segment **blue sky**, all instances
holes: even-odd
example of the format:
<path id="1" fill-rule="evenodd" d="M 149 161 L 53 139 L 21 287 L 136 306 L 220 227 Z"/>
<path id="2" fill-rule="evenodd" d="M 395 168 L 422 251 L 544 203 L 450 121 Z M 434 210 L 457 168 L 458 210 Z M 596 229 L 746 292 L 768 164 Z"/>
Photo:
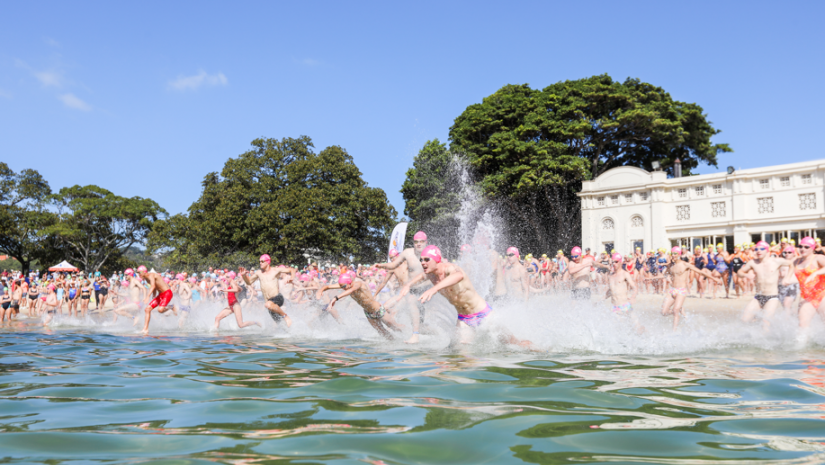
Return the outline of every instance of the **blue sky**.
<path id="1" fill-rule="evenodd" d="M 619 81 L 631 76 L 662 87 L 678 100 L 699 103 L 722 132 L 714 141 L 730 143 L 736 153 L 721 156 L 719 170 L 730 164 L 740 168 L 824 158 L 817 138 L 825 122 L 822 79 L 825 30 L 819 23 L 825 12 L 824 2 L 439 2 L 91 2 L 5 2 L 0 5 L 0 158 L 16 170 L 33 167 L 43 174 L 54 190 L 76 184 L 97 184 L 120 195 L 152 197 L 171 213 L 183 212 L 200 195 L 200 182 L 209 171 L 220 171 L 225 161 L 247 150 L 253 138 L 311 136 L 318 150 L 333 144 L 347 149 L 371 186 L 383 188 L 401 216 L 404 202 L 398 191 L 416 153 L 429 138 L 445 141 L 452 122 L 464 109 L 507 84 L 528 83 L 537 89 L 558 81 L 606 73 Z M 702 166 L 700 173 L 715 172 L 716 168 Z"/>

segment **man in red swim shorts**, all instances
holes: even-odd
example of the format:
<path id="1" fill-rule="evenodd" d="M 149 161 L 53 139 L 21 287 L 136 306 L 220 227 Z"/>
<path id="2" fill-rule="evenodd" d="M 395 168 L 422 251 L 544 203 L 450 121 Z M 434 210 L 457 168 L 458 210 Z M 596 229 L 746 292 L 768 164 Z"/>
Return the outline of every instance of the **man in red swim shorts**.
<path id="1" fill-rule="evenodd" d="M 149 304 L 145 309 L 145 324 L 142 332 L 147 335 L 151 317 L 151 313 L 154 308 L 157 308 L 159 313 L 163 313 L 167 311 L 167 307 L 173 298 L 173 293 L 161 276 L 153 272 L 148 272 L 145 266 L 140 266 L 137 270 L 139 277 L 149 283 L 149 288 L 144 302 Z M 156 296 L 152 298 L 155 292 L 157 292 Z"/>

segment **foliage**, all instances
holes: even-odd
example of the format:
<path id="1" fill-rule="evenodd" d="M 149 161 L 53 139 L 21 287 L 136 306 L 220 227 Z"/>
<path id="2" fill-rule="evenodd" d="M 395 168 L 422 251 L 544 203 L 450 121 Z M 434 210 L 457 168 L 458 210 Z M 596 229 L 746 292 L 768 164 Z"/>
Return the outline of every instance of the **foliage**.
<path id="1" fill-rule="evenodd" d="M 166 213 L 154 200 L 137 197 L 128 198 L 118 196 L 107 190 L 94 185 L 84 186 L 75 185 L 61 190 L 50 198 L 60 213 L 58 222 L 50 229 L 64 246 L 67 258 L 77 266 L 88 271 L 102 270 L 106 271 L 109 267 L 103 268 L 109 261 L 122 262 L 121 256 L 132 245 L 142 243 L 159 216 Z"/>
<path id="2" fill-rule="evenodd" d="M 628 78 L 624 83 L 614 82 L 607 74 L 579 80 L 559 82 L 539 91 L 524 85 L 507 85 L 477 104 L 471 105 L 457 118 L 450 130 L 451 149 L 465 152 L 476 174 L 478 183 L 487 195 L 500 201 L 508 223 L 520 225 L 515 234 L 522 244 L 545 249 L 571 245 L 579 236 L 580 225 L 577 193 L 582 180 L 594 178 L 609 169 L 618 166 L 633 166 L 650 169 L 652 161 L 658 161 L 672 174 L 673 160 L 681 158 L 683 174 L 689 174 L 700 162 L 716 166 L 718 154 L 732 151 L 728 144 L 712 144 L 711 137 L 720 132 L 711 125 L 700 106 L 673 100 L 662 88 Z"/>
<path id="3" fill-rule="evenodd" d="M 462 187 L 461 166 L 462 159 L 450 153 L 445 144 L 441 143 L 438 139 L 426 142 L 414 159 L 413 167 L 408 170 L 401 190 L 405 203 L 404 213 L 410 220 L 408 232 L 423 230 L 428 234 L 432 243 L 437 244 L 449 256 L 456 256 L 457 252 L 460 221 L 457 215 L 461 200 L 460 191 Z"/>
<path id="4" fill-rule="evenodd" d="M 365 262 L 375 260 L 383 254 L 396 212 L 388 202 L 383 190 L 367 186 L 349 154 L 341 147 L 331 146 L 316 154 L 309 136 L 294 138 L 253 140 L 251 150 L 227 161 L 221 173 L 209 173 L 204 177 L 201 197 L 190 207 L 188 216 L 175 216 L 156 225 L 150 238 L 149 250 L 166 252 L 168 264 L 192 266 L 208 263 L 224 266 L 252 262 L 258 254 L 269 253 L 277 263 L 304 263 L 307 255 L 319 258 L 355 260 Z"/>
<path id="5" fill-rule="evenodd" d="M 44 263 L 49 263 L 60 257 L 60 249 L 53 235 L 47 229 L 56 222 L 56 215 L 46 209 L 46 202 L 51 192 L 49 185 L 36 170 L 26 169 L 16 174 L 6 163 L 0 162 L 0 254 L 8 255 L 17 259 L 24 271 L 28 271 L 34 260 Z"/>

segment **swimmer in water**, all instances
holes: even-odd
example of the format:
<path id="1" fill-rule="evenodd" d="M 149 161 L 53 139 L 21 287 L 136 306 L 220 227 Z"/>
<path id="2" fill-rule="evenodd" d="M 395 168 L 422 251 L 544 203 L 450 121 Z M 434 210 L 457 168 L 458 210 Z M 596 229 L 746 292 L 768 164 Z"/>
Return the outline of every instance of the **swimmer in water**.
<path id="1" fill-rule="evenodd" d="M 742 266 L 736 273 L 741 277 L 745 276 L 748 271 L 753 271 L 756 276 L 756 295 L 747 305 L 742 316 L 744 322 L 750 322 L 760 310 L 764 311 L 763 316 L 763 330 L 767 333 L 770 328 L 770 321 L 781 304 L 778 287 L 780 272 L 780 268 L 793 266 L 793 261 L 782 258 L 770 257 L 770 247 L 767 242 L 761 241 L 756 244 L 755 251 L 755 258 Z"/>
<path id="2" fill-rule="evenodd" d="M 148 272 L 145 266 L 140 265 L 137 270 L 140 278 L 147 282 L 149 286 L 146 297 L 143 304 L 148 304 L 145 308 L 145 319 L 144 327 L 142 331 L 143 335 L 148 333 L 152 310 L 156 308 L 161 315 L 170 309 L 168 306 L 173 297 L 173 293 L 167 284 L 160 275 L 154 272 Z M 153 298 L 155 291 L 158 294 Z"/>
<path id="3" fill-rule="evenodd" d="M 798 280 L 801 299 L 798 312 L 800 332 L 798 336 L 798 342 L 803 343 L 807 340 L 807 332 L 814 316 L 818 313 L 825 321 L 825 304 L 823 300 L 825 296 L 825 255 L 815 254 L 816 243 L 812 237 L 806 237 L 800 240 L 799 250 L 800 256 L 794 260 L 791 270 Z M 787 275 L 782 285 L 791 285 L 790 279 Z"/>
<path id="4" fill-rule="evenodd" d="M 690 271 L 700 274 L 716 282 L 721 283 L 721 279 L 713 275 L 706 269 L 700 270 L 695 266 L 680 259 L 681 252 L 681 248 L 677 246 L 671 249 L 671 260 L 667 260 L 666 267 L 672 278 L 672 284 L 666 292 L 661 311 L 663 316 L 673 315 L 673 331 L 677 329 L 682 313 L 684 301 L 688 293 L 688 287 L 690 284 Z"/>
<path id="5" fill-rule="evenodd" d="M 503 267 L 504 278 L 508 296 L 525 301 L 529 299 L 530 285 L 529 275 L 527 269 L 520 261 L 520 251 L 515 247 L 509 247 L 506 251 L 505 263 Z"/>
<path id="6" fill-rule="evenodd" d="M 117 321 L 118 315 L 133 319 L 133 327 L 140 323 L 140 313 L 142 301 L 142 293 L 145 289 L 141 283 L 141 280 L 135 276 L 134 271 L 130 268 L 126 269 L 124 278 L 127 280 L 126 292 L 128 293 L 128 297 L 124 298 L 124 302 L 122 306 L 118 307 L 113 310 L 113 323 Z"/>
<path id="7" fill-rule="evenodd" d="M 423 276 L 424 271 L 419 261 L 420 256 L 424 248 L 428 246 L 428 236 L 422 231 L 418 231 L 413 237 L 413 241 L 414 247 L 405 249 L 389 263 L 376 264 L 377 268 L 384 269 L 389 271 L 394 270 L 406 264 L 409 277 L 407 281 L 402 282 L 399 278 L 399 283 L 403 286 L 414 280 L 418 285 L 411 287 L 411 293 L 415 296 L 421 296 L 428 287 L 419 277 Z M 410 310 L 413 329 L 413 334 L 406 342 L 412 344 L 417 343 L 419 339 L 420 325 L 424 322 L 425 314 L 425 308 L 422 301 L 410 298 L 401 302 Z"/>
<path id="8" fill-rule="evenodd" d="M 572 248 L 571 253 L 571 257 L 572 263 L 569 264 L 565 272 L 573 282 L 571 286 L 571 298 L 574 300 L 590 300 L 591 296 L 591 278 L 590 271 L 591 267 L 606 268 L 610 268 L 595 261 L 593 257 L 589 255 L 585 257 L 582 256 L 582 249 L 577 246 Z"/>
<path id="9" fill-rule="evenodd" d="M 422 252 L 420 260 L 424 273 L 414 278 L 402 288 L 398 296 L 387 302 L 390 303 L 401 298 L 409 292 L 411 287 L 416 285 L 420 281 L 427 279 L 434 285 L 419 296 L 419 301 L 428 302 L 437 292 L 445 297 L 454 307 L 458 314 L 456 329 L 462 343 L 468 343 L 472 342 L 471 330 L 481 325 L 485 318 L 489 317 L 493 310 L 489 304 L 477 293 L 469 279 L 459 266 L 444 261 L 439 248 L 430 244 Z M 525 340 L 520 340 L 505 332 L 500 338 L 501 342 L 527 347 L 532 347 L 532 342 Z"/>
<path id="10" fill-rule="evenodd" d="M 343 298 L 350 296 L 361 306 L 368 321 L 376 330 L 380 334 L 384 337 L 391 340 L 393 337 L 387 329 L 400 332 L 402 328 L 384 306 L 374 299 L 373 295 L 368 286 L 365 282 L 359 279 L 355 279 L 348 273 L 344 273 L 339 276 L 337 285 L 326 285 L 320 288 L 317 292 L 317 299 L 321 299 L 324 292 L 331 289 L 341 289 L 345 291 L 331 299 L 326 311 L 332 312 L 336 303 Z"/>
<path id="11" fill-rule="evenodd" d="M 283 320 L 289 328 L 292 324 L 292 321 L 283 309 L 284 303 L 284 297 L 280 291 L 280 281 L 281 276 L 288 276 L 294 280 L 296 270 L 292 268 L 281 265 L 274 267 L 271 266 L 271 257 L 267 254 L 263 254 L 259 260 L 260 270 L 247 272 L 243 267 L 239 267 L 239 273 L 247 286 L 251 286 L 256 280 L 260 281 L 260 289 L 263 294 L 265 300 L 264 305 L 267 310 L 274 321 L 278 323 Z"/>
<path id="12" fill-rule="evenodd" d="M 226 294 L 228 306 L 221 311 L 215 318 L 214 330 L 219 330 L 220 321 L 232 314 L 234 314 L 239 328 L 243 328 L 248 326 L 255 325 L 262 327 L 262 325 L 256 321 L 250 321 L 244 322 L 242 313 L 242 309 L 238 300 L 236 294 L 241 291 L 240 287 L 235 280 L 236 276 L 235 272 L 231 271 L 227 273 L 225 278 L 222 278 L 223 288 L 220 290 Z"/>
<path id="13" fill-rule="evenodd" d="M 608 288 L 607 295 L 611 300 L 613 313 L 619 317 L 624 318 L 629 318 L 639 334 L 644 332 L 644 327 L 639 324 L 638 319 L 632 307 L 638 293 L 638 289 L 635 279 L 622 267 L 623 257 L 618 253 L 612 254 L 612 262 L 610 266 L 610 271 L 607 275 L 607 282 Z"/>

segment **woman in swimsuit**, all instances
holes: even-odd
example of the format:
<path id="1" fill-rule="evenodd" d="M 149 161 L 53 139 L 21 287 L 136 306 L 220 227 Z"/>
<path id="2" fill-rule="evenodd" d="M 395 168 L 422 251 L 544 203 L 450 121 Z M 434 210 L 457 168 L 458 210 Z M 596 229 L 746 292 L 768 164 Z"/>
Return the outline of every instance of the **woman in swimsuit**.
<path id="1" fill-rule="evenodd" d="M 32 283 L 27 296 L 28 300 L 28 316 L 31 317 L 37 315 L 37 305 L 39 293 L 39 288 L 36 284 Z"/>
<path id="2" fill-rule="evenodd" d="M 0 310 L 0 322 L 5 322 L 7 318 L 10 323 L 11 321 L 11 312 L 12 314 L 11 305 L 11 296 L 7 287 L 3 287 L 3 294 L 0 298 L 0 306 L 3 310 Z"/>
<path id="3" fill-rule="evenodd" d="M 88 310 L 91 296 L 91 286 L 88 280 L 83 279 L 80 290 L 81 308 L 82 315 L 85 319 Z"/>
<path id="4" fill-rule="evenodd" d="M 49 284 L 46 289 L 47 293 L 43 305 L 43 313 L 45 318 L 43 323 L 46 327 L 52 320 L 58 303 L 56 295 L 56 286 L 53 284 Z"/>
<path id="5" fill-rule="evenodd" d="M 77 315 L 77 305 L 79 296 L 77 291 L 76 285 L 74 281 L 69 283 L 69 287 L 67 297 L 69 303 L 68 310 L 69 316 L 76 317 Z"/>
<path id="6" fill-rule="evenodd" d="M 253 321 L 244 322 L 243 319 L 241 306 L 236 297 L 236 293 L 240 292 L 240 288 L 234 279 L 236 276 L 234 272 L 229 272 L 224 282 L 225 287 L 219 291 L 225 292 L 227 297 L 228 307 L 224 308 L 215 319 L 215 330 L 219 328 L 220 321 L 225 318 L 234 313 L 239 328 L 243 328 L 252 325 L 262 326 L 259 322 Z"/>
<path id="7" fill-rule="evenodd" d="M 800 335 L 803 341 L 806 336 L 805 332 L 808 328 L 813 317 L 817 312 L 825 321 L 825 305 L 823 301 L 825 293 L 825 259 L 823 255 L 813 254 L 817 243 L 810 237 L 805 237 L 800 242 L 800 257 L 794 260 L 792 270 L 799 283 L 800 296 L 799 313 L 799 328 L 803 331 Z M 782 284 L 786 286 L 792 284 L 787 276 Z"/>

